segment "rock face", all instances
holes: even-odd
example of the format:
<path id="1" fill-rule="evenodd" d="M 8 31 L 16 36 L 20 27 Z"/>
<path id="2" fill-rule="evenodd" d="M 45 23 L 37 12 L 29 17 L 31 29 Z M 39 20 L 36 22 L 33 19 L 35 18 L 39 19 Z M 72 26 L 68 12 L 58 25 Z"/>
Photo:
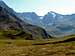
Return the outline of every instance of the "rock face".
<path id="1" fill-rule="evenodd" d="M 41 17 L 39 16 L 37 17 L 37 19 L 34 21 L 34 19 L 31 18 L 32 16 L 31 17 L 27 17 L 30 18 L 27 22 L 30 22 L 30 21 L 32 22 L 31 24 L 36 25 L 41 27 L 44 28 L 47 31 L 48 34 L 50 34 L 51 36 L 53 36 L 53 37 L 63 37 L 63 36 L 67 36 L 67 35 L 75 34 L 75 14 L 71 14 L 71 15 L 63 15 L 52 11 L 47 13 L 47 14 Z M 21 17 L 25 16 L 26 17 L 26 15 L 22 13 L 21 13 Z M 37 23 L 33 23 L 33 22 L 37 22 Z M 42 18 L 41 20 L 40 18 Z M 32 21 L 30 19 L 32 19 Z M 38 21 L 39 18 L 39 21 Z M 28 14 L 27 15 L 28 15 Z M 27 19 L 27 18 L 26 18 Z"/>
<path id="2" fill-rule="evenodd" d="M 25 39 L 29 39 L 27 40 L 32 39 L 41 39 L 50 38 L 51 36 L 47 34 L 45 30 L 37 26 L 29 24 L 20 19 L 16 14 L 16 12 L 15 12 L 10 8 L 2 1 L 0 1 L 0 38 L 4 39 L 2 38 L 11 39 L 20 39 L 18 38 Z"/>
<path id="3" fill-rule="evenodd" d="M 17 13 L 16 15 L 22 19 L 24 21 L 30 24 L 37 25 L 43 26 L 42 25 L 40 20 L 40 16 L 39 16 L 34 12 L 25 12 L 23 13 Z"/>
<path id="4" fill-rule="evenodd" d="M 74 22 L 75 22 L 75 14 L 71 14 L 71 15 L 62 15 L 58 13 L 55 13 L 55 12 L 49 12 L 47 15 L 44 16 L 43 21 L 44 23 L 46 23 L 46 24 L 44 24 L 45 25 L 45 28 L 48 33 L 54 36 L 56 36 L 56 37 L 63 37 L 63 36 L 71 35 L 71 34 L 75 34 L 75 23 Z M 46 22 L 47 22 L 47 23 Z"/>

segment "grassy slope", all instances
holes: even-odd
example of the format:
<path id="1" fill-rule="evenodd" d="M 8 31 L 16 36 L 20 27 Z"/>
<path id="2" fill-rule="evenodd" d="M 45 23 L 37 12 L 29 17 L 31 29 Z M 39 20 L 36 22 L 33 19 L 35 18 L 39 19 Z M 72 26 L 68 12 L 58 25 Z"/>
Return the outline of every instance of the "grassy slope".
<path id="1" fill-rule="evenodd" d="M 75 56 L 75 41 L 67 42 L 58 43 L 57 42 L 66 40 L 70 38 L 74 38 L 75 35 L 70 35 L 72 36 L 68 36 L 64 38 L 60 39 L 55 39 L 41 40 L 0 40 L 0 56 Z M 54 43 L 55 41 L 56 43 Z"/>

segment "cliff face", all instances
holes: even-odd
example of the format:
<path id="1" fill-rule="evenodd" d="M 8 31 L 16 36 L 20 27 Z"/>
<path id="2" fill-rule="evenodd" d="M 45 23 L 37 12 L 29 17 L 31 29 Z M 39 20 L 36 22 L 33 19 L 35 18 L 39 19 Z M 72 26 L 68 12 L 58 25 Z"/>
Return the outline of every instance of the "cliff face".
<path id="1" fill-rule="evenodd" d="M 4 38 L 8 39 L 6 38 L 11 39 L 20 39 L 18 38 L 27 39 L 39 39 L 50 38 L 50 37 L 46 32 L 45 30 L 37 26 L 33 25 L 27 23 L 22 21 L 19 17 L 18 18 L 16 14 L 15 13 L 17 12 L 15 12 L 10 8 L 3 2 L 1 0 L 0 5 L 1 3 L 0 8 L 0 38 Z"/>

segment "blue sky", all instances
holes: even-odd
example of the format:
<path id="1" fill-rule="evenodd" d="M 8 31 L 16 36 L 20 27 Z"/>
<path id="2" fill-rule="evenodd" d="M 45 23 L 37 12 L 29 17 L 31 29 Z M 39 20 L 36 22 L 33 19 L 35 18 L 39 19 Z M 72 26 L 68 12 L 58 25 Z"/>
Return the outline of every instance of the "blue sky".
<path id="1" fill-rule="evenodd" d="M 3 0 L 8 6 L 12 8 L 17 12 L 35 12 L 39 15 L 42 16 L 46 14 L 48 12 L 52 11 L 62 14 L 70 14 L 75 13 L 75 0 Z"/>

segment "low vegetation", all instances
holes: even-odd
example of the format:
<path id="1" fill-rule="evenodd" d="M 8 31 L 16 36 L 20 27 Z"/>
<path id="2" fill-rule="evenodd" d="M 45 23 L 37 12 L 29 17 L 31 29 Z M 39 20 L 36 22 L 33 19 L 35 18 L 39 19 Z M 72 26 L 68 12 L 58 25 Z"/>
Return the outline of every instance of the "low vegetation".
<path id="1" fill-rule="evenodd" d="M 75 56 L 75 35 L 66 36 L 63 38 L 58 38 L 44 39 L 29 40 L 25 40 L 24 38 L 20 38 L 24 36 L 22 35 L 18 36 L 19 33 L 15 35 L 14 34 L 15 33 L 17 32 L 13 31 L 14 32 L 9 31 L 8 33 L 4 31 L 0 31 L 0 56 L 60 56 L 58 55 L 63 56 Z M 10 35 L 8 36 L 9 33 L 14 33 L 12 34 L 14 35 Z M 12 37 L 15 36 L 14 38 L 17 38 L 15 39 L 10 38 Z M 26 35 L 28 36 L 27 33 Z"/>
<path id="2" fill-rule="evenodd" d="M 47 39 L 43 40 L 45 39 L 39 40 L 25 40 L 21 39 L 23 40 L 17 39 L 19 40 L 15 39 L 17 40 L 9 40 L 11 39 L 7 40 L 6 39 L 4 40 L 0 40 L 0 56 L 75 56 L 75 41 L 71 41 L 73 40 L 70 38 L 74 38 L 74 35 L 70 35 L 72 36 L 67 36 L 63 38 L 59 39 L 55 38 L 56 39 Z M 67 41 L 68 40 L 70 41 Z"/>

